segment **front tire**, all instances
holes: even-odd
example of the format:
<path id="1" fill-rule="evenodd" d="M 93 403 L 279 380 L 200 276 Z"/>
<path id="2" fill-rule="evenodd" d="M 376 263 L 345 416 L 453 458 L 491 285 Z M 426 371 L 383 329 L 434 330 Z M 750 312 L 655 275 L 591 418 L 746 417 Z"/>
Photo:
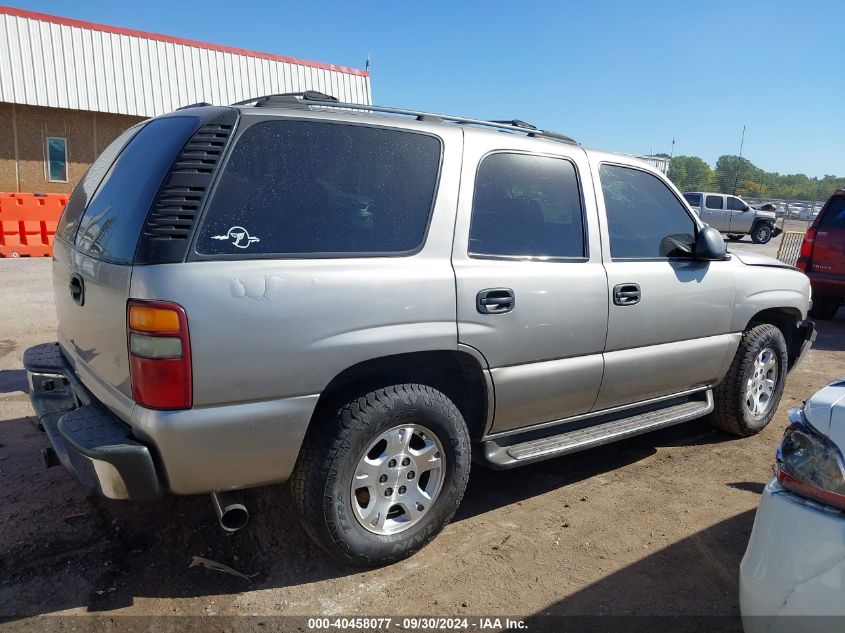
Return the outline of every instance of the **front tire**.
<path id="1" fill-rule="evenodd" d="M 759 222 L 752 230 L 751 236 L 754 243 L 759 244 L 766 244 L 771 240 L 773 232 L 772 226 L 766 222 Z"/>
<path id="2" fill-rule="evenodd" d="M 739 436 L 748 436 L 756 434 L 765 428 L 773 417 L 783 393 L 788 362 L 787 347 L 782 333 L 775 325 L 761 324 L 747 330 L 743 335 L 739 346 L 728 373 L 714 391 L 714 410 L 709 417 L 710 423 L 718 429 Z"/>
<path id="3" fill-rule="evenodd" d="M 367 566 L 378 566 L 392 563 L 410 556 L 427 544 L 445 527 L 459 506 L 467 484 L 471 460 L 470 438 L 462 414 L 446 395 L 426 385 L 403 384 L 376 390 L 343 405 L 331 419 L 317 419 L 307 435 L 291 480 L 292 495 L 306 531 L 321 548 L 341 562 Z"/>

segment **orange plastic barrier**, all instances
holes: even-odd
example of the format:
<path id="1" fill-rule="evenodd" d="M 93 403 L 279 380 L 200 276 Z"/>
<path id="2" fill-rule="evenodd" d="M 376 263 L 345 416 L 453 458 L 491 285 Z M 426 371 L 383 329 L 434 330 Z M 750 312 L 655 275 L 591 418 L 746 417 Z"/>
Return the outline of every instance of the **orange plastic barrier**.
<path id="1" fill-rule="evenodd" d="M 52 255 L 54 237 L 60 216 L 69 199 L 67 194 L 0 193 L 0 257 L 39 257 Z"/>

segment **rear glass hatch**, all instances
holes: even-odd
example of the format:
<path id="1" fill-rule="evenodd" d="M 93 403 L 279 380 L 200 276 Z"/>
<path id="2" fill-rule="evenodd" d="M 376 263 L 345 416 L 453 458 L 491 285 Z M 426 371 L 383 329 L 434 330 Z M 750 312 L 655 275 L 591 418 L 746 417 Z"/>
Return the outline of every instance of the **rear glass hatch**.
<path id="1" fill-rule="evenodd" d="M 838 275 L 845 275 L 845 195 L 836 195 L 831 198 L 822 211 L 816 225 L 816 233 L 812 261 L 812 271 L 817 272 Z"/>
<path id="2" fill-rule="evenodd" d="M 60 343 L 85 385 L 108 404 L 123 395 L 131 396 L 126 327 L 126 312 L 132 271 L 141 236 L 154 202 L 180 153 L 203 122 L 198 116 L 177 114 L 147 121 L 124 132 L 98 158 L 73 192 L 57 229 L 54 251 L 53 277 Z"/>

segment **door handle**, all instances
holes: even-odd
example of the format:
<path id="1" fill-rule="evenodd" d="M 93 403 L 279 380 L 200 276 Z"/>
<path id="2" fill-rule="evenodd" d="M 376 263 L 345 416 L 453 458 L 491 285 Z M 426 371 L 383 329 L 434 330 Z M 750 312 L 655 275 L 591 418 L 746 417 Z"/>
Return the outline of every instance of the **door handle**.
<path id="1" fill-rule="evenodd" d="M 509 312 L 513 310 L 515 306 L 515 299 L 514 290 L 507 288 L 494 288 L 482 290 L 477 294 L 476 303 L 477 311 L 482 314 L 499 314 Z"/>
<path id="2" fill-rule="evenodd" d="M 75 273 L 71 277 L 69 283 L 69 290 L 73 300 L 81 307 L 84 303 L 84 282 L 82 278 L 79 274 Z"/>
<path id="3" fill-rule="evenodd" d="M 640 302 L 641 296 L 641 291 L 639 285 L 634 283 L 627 283 L 616 285 L 613 290 L 613 300 L 615 305 L 624 306 L 634 305 Z"/>

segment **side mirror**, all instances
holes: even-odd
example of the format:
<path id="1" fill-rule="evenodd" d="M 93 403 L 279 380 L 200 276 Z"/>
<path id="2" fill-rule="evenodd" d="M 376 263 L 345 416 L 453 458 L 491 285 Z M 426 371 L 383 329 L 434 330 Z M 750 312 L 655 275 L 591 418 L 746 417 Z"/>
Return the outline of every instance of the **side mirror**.
<path id="1" fill-rule="evenodd" d="M 726 246 L 721 234 L 717 229 L 706 226 L 698 232 L 695 243 L 695 258 L 699 260 L 706 260 L 708 261 L 724 259 L 727 253 Z"/>

